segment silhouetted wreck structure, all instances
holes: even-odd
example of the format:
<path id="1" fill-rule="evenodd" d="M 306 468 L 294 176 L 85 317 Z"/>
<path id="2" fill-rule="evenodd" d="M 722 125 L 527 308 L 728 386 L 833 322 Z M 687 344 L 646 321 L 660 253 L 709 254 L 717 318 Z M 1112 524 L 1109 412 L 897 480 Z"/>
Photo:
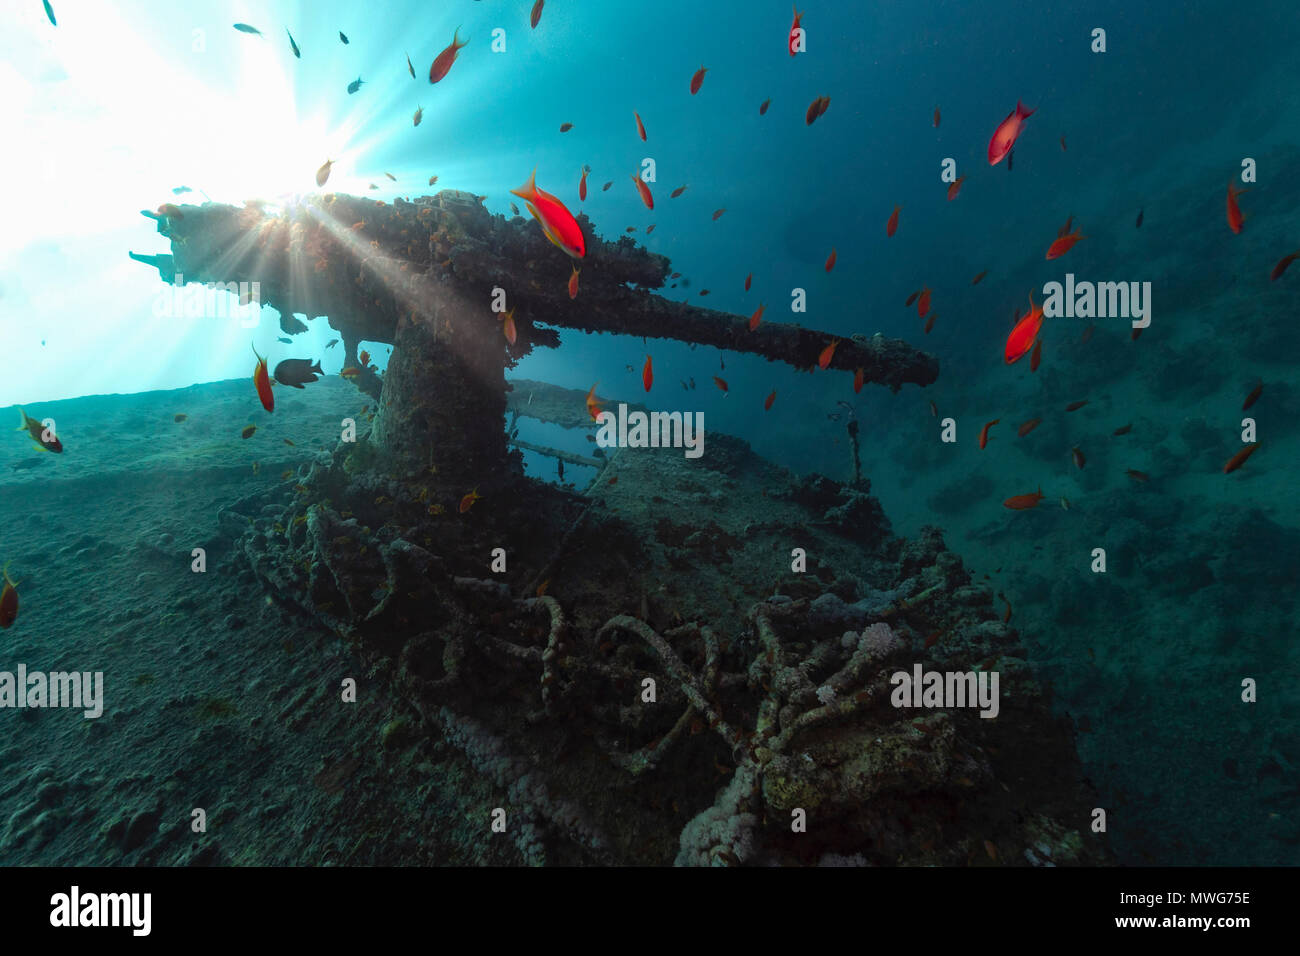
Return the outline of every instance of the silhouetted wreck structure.
<path id="1" fill-rule="evenodd" d="M 279 310 L 287 334 L 323 319 L 341 333 L 350 366 L 364 340 L 395 347 L 383 379 L 368 370 L 356 383 L 379 401 L 370 430 L 304 466 L 293 481 L 237 503 L 220 514 L 231 564 L 252 569 L 274 593 L 351 640 L 389 679 L 436 747 L 422 755 L 465 783 L 440 797 L 458 810 L 436 823 L 467 829 L 458 863 L 898 864 L 1065 865 L 1108 861 L 1104 840 L 1088 830 L 1095 799 L 1081 778 L 1069 723 L 1053 716 L 1018 638 L 934 528 L 912 542 L 895 537 L 865 477 L 846 484 L 816 475 L 800 478 L 757 457 L 743 441 L 711 432 L 707 456 L 690 462 L 672 448 L 574 457 L 601 470 L 583 493 L 527 479 L 508 443 L 506 414 L 590 429 L 583 393 L 525 381 L 509 396 L 504 370 L 536 346 L 557 347 L 563 328 L 694 342 L 809 368 L 833 337 L 826 333 L 703 309 L 658 297 L 671 265 L 627 238 L 605 243 L 580 216 L 589 244 L 576 301 L 567 292 L 571 261 L 530 222 L 490 215 L 475 196 L 449 191 L 391 205 L 333 193 L 281 207 L 206 205 L 154 217 L 172 242 L 170 257 L 136 257 L 189 282 L 259 282 L 261 302 Z M 891 674 L 923 670 L 1000 675 L 999 716 L 986 720 L 970 707 L 898 708 L 891 700 Z M 878 336 L 842 340 L 830 366 L 895 389 L 934 382 L 938 363 L 904 342 Z M 341 862 L 402 863 L 403 849 L 380 840 Z M 513 309 L 519 337 L 511 346 L 491 305 L 498 288 Z M 507 841 L 489 835 L 494 808 L 505 809 Z M 472 487 L 484 498 L 463 507 Z"/>

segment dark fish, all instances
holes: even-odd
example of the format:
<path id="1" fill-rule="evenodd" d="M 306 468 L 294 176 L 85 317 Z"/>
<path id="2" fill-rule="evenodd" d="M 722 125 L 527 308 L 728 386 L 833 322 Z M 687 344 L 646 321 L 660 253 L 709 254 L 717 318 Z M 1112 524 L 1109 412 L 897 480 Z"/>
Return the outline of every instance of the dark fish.
<path id="1" fill-rule="evenodd" d="M 613 181 L 609 181 L 602 186 L 602 191 L 607 191 L 613 186 Z"/>
<path id="2" fill-rule="evenodd" d="M 288 344 L 292 344 L 292 339 L 285 337 L 277 337 L 277 341 Z"/>
<path id="3" fill-rule="evenodd" d="M 327 343 L 325 347 L 326 349 L 331 348 L 338 344 L 339 340 L 337 339 L 333 339 L 328 343 Z"/>
<path id="4" fill-rule="evenodd" d="M 347 36 L 341 31 L 340 31 L 338 35 L 342 43 L 346 45 L 350 42 Z"/>
<path id="5" fill-rule="evenodd" d="M 1139 214 L 1137 215 L 1135 228 L 1141 228 L 1143 222 L 1144 216 L 1144 209 L 1140 209 Z"/>
<path id="6" fill-rule="evenodd" d="M 189 187 L 185 186 L 180 187 L 176 187 L 172 189 L 173 195 L 179 195 L 193 191 Z"/>
<path id="7" fill-rule="evenodd" d="M 236 23 L 232 26 L 238 31 L 254 35 L 263 36 L 260 30 L 250 25 L 243 23 Z"/>
<path id="8" fill-rule="evenodd" d="M 1243 411 L 1250 408 L 1258 399 L 1262 393 L 1263 384 L 1262 379 L 1253 390 L 1249 394 L 1246 398 L 1242 407 Z"/>
<path id="9" fill-rule="evenodd" d="M 316 375 L 324 376 L 318 361 L 314 363 L 310 360 L 300 359 L 286 359 L 277 365 L 274 372 L 275 379 L 279 384 L 302 389 L 305 383 L 309 383 L 317 381 Z"/>
<path id="10" fill-rule="evenodd" d="M 295 57 L 301 59 L 301 54 L 299 49 L 291 34 L 286 27 L 286 32 L 288 36 L 292 51 Z"/>
<path id="11" fill-rule="evenodd" d="M 1118 436 L 1124 435 L 1131 431 L 1132 426 L 1131 423 L 1114 430 L 1113 435 Z"/>
<path id="12" fill-rule="evenodd" d="M 415 79 L 417 78 L 414 69 L 409 57 L 409 54 L 406 54 L 406 58 L 408 63 L 408 69 L 412 78 Z"/>
<path id="13" fill-rule="evenodd" d="M 510 207 L 512 214 L 516 216 L 520 215 L 517 205 L 511 202 Z"/>
<path id="14" fill-rule="evenodd" d="M 43 0 L 44 9 L 47 16 L 52 25 L 57 26 L 57 21 L 51 5 L 47 0 Z"/>
<path id="15" fill-rule="evenodd" d="M 696 385 L 695 381 L 693 377 L 689 378 L 690 388 L 695 391 Z"/>
<path id="16" fill-rule="evenodd" d="M 38 457 L 34 456 L 11 464 L 11 470 L 18 471 L 30 470 L 43 464 L 47 460 L 43 457 Z"/>
<path id="17" fill-rule="evenodd" d="M 174 417 L 174 422 L 181 423 L 187 420 L 188 416 L 184 413 L 177 413 Z"/>
<path id="18" fill-rule="evenodd" d="M 359 76 L 357 79 L 348 85 L 347 90 L 349 95 L 353 94 L 358 91 L 364 82 Z"/>
<path id="19" fill-rule="evenodd" d="M 1065 411 L 1070 412 L 1077 410 L 1088 404 L 1088 400 L 1081 400 L 1070 403 L 1066 406 Z"/>
<path id="20" fill-rule="evenodd" d="M 1076 447 L 1072 449 L 1073 461 L 1077 468 L 1081 469 L 1085 466 L 1086 462 L 1084 454 Z"/>

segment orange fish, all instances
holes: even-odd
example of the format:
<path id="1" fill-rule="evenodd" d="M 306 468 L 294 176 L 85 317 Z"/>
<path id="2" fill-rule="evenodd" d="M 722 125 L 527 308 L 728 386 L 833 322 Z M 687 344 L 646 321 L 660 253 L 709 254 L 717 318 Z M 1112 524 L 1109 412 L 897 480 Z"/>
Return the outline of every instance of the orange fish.
<path id="1" fill-rule="evenodd" d="M 988 433 L 990 428 L 994 425 L 999 423 L 1001 419 L 996 419 L 985 424 L 979 435 L 979 446 L 981 449 L 985 449 L 988 439 Z"/>
<path id="2" fill-rule="evenodd" d="M 254 346 L 253 350 L 258 361 L 254 371 L 253 380 L 259 398 L 265 409 L 269 412 L 274 412 L 274 398 L 272 393 L 269 374 L 267 366 L 267 360 L 259 355 Z"/>
<path id="3" fill-rule="evenodd" d="M 528 182 L 511 193 L 525 200 L 525 204 L 530 213 L 539 223 L 547 239 L 571 257 L 583 258 L 586 251 L 585 240 L 578 224 L 572 215 L 558 198 L 535 186 L 535 168 Z"/>
<path id="4" fill-rule="evenodd" d="M 795 56 L 798 51 L 797 48 L 800 38 L 801 20 L 804 13 L 799 12 L 794 6 L 794 19 L 788 35 L 788 49 L 791 56 Z"/>
<path id="5" fill-rule="evenodd" d="M 940 108 L 936 106 L 933 116 L 933 127 L 937 129 L 940 125 Z"/>
<path id="6" fill-rule="evenodd" d="M 646 361 L 643 368 L 642 380 L 645 391 L 650 392 L 653 381 L 653 373 L 651 356 L 647 355 Z"/>
<path id="7" fill-rule="evenodd" d="M 960 191 L 962 183 L 966 177 L 963 175 L 954 182 L 949 185 L 947 192 L 947 199 L 950 201 L 956 198 Z"/>
<path id="8" fill-rule="evenodd" d="M 585 401 L 588 413 L 593 420 L 596 420 L 601 410 L 599 405 L 595 396 L 595 390 L 599 383 L 598 381 L 591 388 L 587 394 Z"/>
<path id="9" fill-rule="evenodd" d="M 705 74 L 707 71 L 705 67 L 701 66 L 694 74 L 690 83 L 690 91 L 692 95 L 697 94 L 702 84 Z"/>
<path id="10" fill-rule="evenodd" d="M 1041 360 L 1041 338 L 1036 340 L 1031 356 L 1030 363 L 1031 372 L 1035 372 L 1038 368 Z"/>
<path id="11" fill-rule="evenodd" d="M 1003 503 L 1006 508 L 1014 510 L 1022 510 L 1031 509 L 1037 506 L 1038 502 L 1044 497 L 1040 487 L 1036 493 L 1017 495 L 1006 499 Z"/>
<path id="12" fill-rule="evenodd" d="M 1070 412 L 1077 410 L 1088 404 L 1088 400 L 1080 400 L 1071 403 L 1066 406 L 1065 411 Z"/>
<path id="13" fill-rule="evenodd" d="M 1241 410 L 1248 410 L 1258 399 L 1262 393 L 1263 384 L 1261 380 L 1258 384 L 1249 394 L 1245 400 Z"/>
<path id="14" fill-rule="evenodd" d="M 1086 459 L 1082 452 L 1075 446 L 1072 450 L 1072 458 L 1077 468 L 1082 469 L 1086 463 Z"/>
<path id="15" fill-rule="evenodd" d="M 575 299 L 578 293 L 579 283 L 579 270 L 575 263 L 570 279 L 568 282 L 568 294 L 571 299 Z"/>
<path id="16" fill-rule="evenodd" d="M 1244 219 L 1235 198 L 1248 190 L 1235 188 L 1234 184 L 1230 182 L 1227 189 L 1226 211 L 1228 224 L 1233 234 L 1239 234 L 1242 230 Z"/>
<path id="17" fill-rule="evenodd" d="M 747 275 L 744 284 L 744 290 L 749 291 L 751 287 L 752 281 L 752 272 Z"/>
<path id="18" fill-rule="evenodd" d="M 535 29 L 537 27 L 541 17 L 544 5 L 544 0 L 536 0 L 530 15 L 530 20 L 531 28 Z"/>
<path id="19" fill-rule="evenodd" d="M 1018 428 L 1017 434 L 1021 437 L 1025 436 L 1041 423 L 1041 419 L 1035 418 L 1022 423 Z"/>
<path id="20" fill-rule="evenodd" d="M 924 317 L 929 310 L 931 298 L 931 291 L 927 287 L 921 292 L 917 302 L 918 312 L 919 317 Z"/>
<path id="21" fill-rule="evenodd" d="M 349 379 L 359 377 L 360 373 L 360 369 L 353 367 L 348 367 L 340 370 L 340 377 L 349 378 Z"/>
<path id="22" fill-rule="evenodd" d="M 439 53 L 431 65 L 429 76 L 429 83 L 437 83 L 445 77 L 456 60 L 459 50 L 467 45 L 467 41 L 463 43 L 458 41 L 458 27 L 454 34 L 452 43 Z"/>
<path id="23" fill-rule="evenodd" d="M 517 327 L 514 318 L 514 307 L 502 316 L 502 322 L 503 334 L 509 344 L 513 346 L 516 342 L 517 338 Z"/>
<path id="24" fill-rule="evenodd" d="M 362 367 L 368 366 L 370 361 L 370 356 L 368 352 L 363 350 L 359 355 L 359 359 Z"/>
<path id="25" fill-rule="evenodd" d="M 1226 462 L 1223 468 L 1225 474 L 1236 470 L 1241 467 L 1254 451 L 1259 447 L 1258 443 L 1253 443 L 1248 445 Z"/>
<path id="26" fill-rule="evenodd" d="M 725 394 L 729 391 L 727 383 L 725 380 L 717 376 L 712 376 L 713 380 L 716 386 Z"/>
<path id="27" fill-rule="evenodd" d="M 16 619 L 19 607 L 19 601 L 16 589 L 17 583 L 12 580 L 8 573 L 9 563 L 6 563 L 0 574 L 3 579 L 3 588 L 0 592 L 0 629 L 8 629 Z"/>
<path id="28" fill-rule="evenodd" d="M 1050 260 L 1058 258 L 1063 255 L 1079 241 L 1085 238 L 1080 229 L 1072 233 L 1061 237 L 1052 242 L 1046 254 L 1046 259 Z"/>
<path id="29" fill-rule="evenodd" d="M 579 191 L 580 201 L 585 201 L 587 194 L 587 177 L 589 172 L 588 168 L 584 167 L 580 178 Z"/>
<path id="30" fill-rule="evenodd" d="M 836 339 L 824 348 L 820 354 L 818 360 L 819 368 L 826 369 L 831 361 L 836 348 L 840 340 Z"/>
<path id="31" fill-rule="evenodd" d="M 1084 331 L 1081 336 L 1079 344 L 1082 345 L 1087 343 L 1091 338 L 1095 331 L 1095 324 L 1090 324 Z"/>
<path id="32" fill-rule="evenodd" d="M 642 201 L 648 209 L 653 210 L 654 206 L 653 198 L 648 185 L 638 176 L 632 173 L 631 177 L 635 184 Z"/>
<path id="33" fill-rule="evenodd" d="M 901 209 L 901 205 L 896 205 L 892 213 L 887 222 L 887 236 L 891 237 L 895 234 L 898 224 L 899 213 Z"/>
<path id="34" fill-rule="evenodd" d="M 636 111 L 634 111 L 634 116 L 636 120 L 638 134 L 643 141 L 647 140 L 645 128 L 641 119 Z"/>
<path id="35" fill-rule="evenodd" d="M 1034 304 L 1031 290 L 1029 312 L 1017 322 L 1007 339 L 1004 352 L 1004 364 L 1013 364 L 1030 351 L 1041 328 L 1043 317 L 1042 309 Z"/>
<path id="36" fill-rule="evenodd" d="M 715 221 L 717 220 L 725 213 L 726 209 L 721 207 L 712 214 L 712 220 Z"/>
<path id="37" fill-rule="evenodd" d="M 1060 138 L 1060 144 L 1063 152 L 1067 151 L 1066 142 L 1063 134 Z"/>
<path id="38" fill-rule="evenodd" d="M 759 306 L 751 316 L 749 322 L 749 330 L 753 331 L 757 329 L 761 321 L 765 306 L 764 304 L 760 304 Z"/>
<path id="39" fill-rule="evenodd" d="M 1022 131 L 1025 119 L 1033 114 L 1034 110 L 1026 110 L 1018 100 L 1016 108 L 996 129 L 990 141 L 988 148 L 988 161 L 990 165 L 995 165 L 1009 154 Z"/>
<path id="40" fill-rule="evenodd" d="M 865 383 L 865 371 L 863 367 L 858 367 L 856 370 L 853 383 L 854 393 L 860 393 L 861 390 Z"/>
<path id="41" fill-rule="evenodd" d="M 835 265 L 837 260 L 837 250 L 833 247 L 825 263 L 825 272 L 831 272 Z"/>
<path id="42" fill-rule="evenodd" d="M 934 325 L 936 317 L 936 313 L 931 313 L 923 328 L 924 333 L 927 334 L 931 331 Z"/>
<path id="43" fill-rule="evenodd" d="M 770 98 L 765 100 L 761 105 L 760 103 L 759 112 L 760 116 L 766 113 L 770 105 Z"/>
<path id="44" fill-rule="evenodd" d="M 764 403 L 764 407 L 765 411 L 771 409 L 776 397 L 776 390 L 773 390 L 766 399 Z"/>
<path id="45" fill-rule="evenodd" d="M 459 513 L 465 513 L 471 508 L 476 501 L 482 498 L 478 493 L 476 488 L 462 498 L 459 505 Z"/>
<path id="46" fill-rule="evenodd" d="M 1270 280 L 1276 280 L 1283 274 L 1293 261 L 1300 257 L 1300 250 L 1290 254 L 1281 259 L 1275 266 L 1270 275 Z"/>
<path id="47" fill-rule="evenodd" d="M 805 118 L 806 124 L 810 126 L 818 118 L 825 113 L 830 101 L 828 97 L 822 97 L 818 96 L 808 107 Z"/>

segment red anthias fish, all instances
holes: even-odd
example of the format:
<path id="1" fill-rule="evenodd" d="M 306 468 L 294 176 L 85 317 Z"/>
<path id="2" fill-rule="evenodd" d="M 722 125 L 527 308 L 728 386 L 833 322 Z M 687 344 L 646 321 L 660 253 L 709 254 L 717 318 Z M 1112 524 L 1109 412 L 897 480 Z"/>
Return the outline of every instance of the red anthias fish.
<path id="1" fill-rule="evenodd" d="M 1018 100 L 1016 108 L 996 129 L 990 141 L 988 149 L 988 161 L 991 165 L 995 165 L 1008 155 L 1013 147 L 1023 128 L 1024 120 L 1033 114 L 1034 110 L 1026 110 Z"/>
<path id="2" fill-rule="evenodd" d="M 269 374 L 267 366 L 267 360 L 259 355 L 254 347 L 254 353 L 258 359 L 258 363 L 255 368 L 253 379 L 259 398 L 265 409 L 269 412 L 274 412 L 274 398 L 272 393 Z"/>
<path id="3" fill-rule="evenodd" d="M 1030 311 L 1016 323 L 1006 342 L 1004 356 L 1006 365 L 1013 364 L 1031 351 L 1042 325 L 1043 315 L 1042 308 L 1034 304 L 1031 290 L 1030 297 Z"/>
<path id="4" fill-rule="evenodd" d="M 526 184 L 511 192 L 523 199 L 531 215 L 537 220 L 548 240 L 573 258 L 584 258 L 586 250 L 585 241 L 580 228 L 573 216 L 558 198 L 535 185 L 535 169 Z"/>
<path id="5" fill-rule="evenodd" d="M 1240 234 L 1244 221 L 1244 217 L 1237 204 L 1236 197 L 1248 190 L 1235 188 L 1234 184 L 1230 182 L 1227 189 L 1226 210 L 1229 227 L 1234 234 Z"/>
<path id="6" fill-rule="evenodd" d="M 788 46 L 789 52 L 792 57 L 796 55 L 799 51 L 798 47 L 800 37 L 799 32 L 801 28 L 801 19 L 804 14 L 799 11 L 794 6 L 794 19 L 788 35 Z"/>
<path id="7" fill-rule="evenodd" d="M 1063 235 L 1052 242 L 1046 254 L 1046 259 L 1050 260 L 1058 258 L 1063 255 L 1079 241 L 1086 238 L 1082 233 L 1081 229 L 1077 229 L 1072 233 Z"/>
<path id="8" fill-rule="evenodd" d="M 454 34 L 452 43 L 448 46 L 436 57 L 431 66 L 429 76 L 429 83 L 437 83 L 446 76 L 457 58 L 459 49 L 467 45 L 468 40 L 462 43 L 458 41 L 458 27 Z"/>

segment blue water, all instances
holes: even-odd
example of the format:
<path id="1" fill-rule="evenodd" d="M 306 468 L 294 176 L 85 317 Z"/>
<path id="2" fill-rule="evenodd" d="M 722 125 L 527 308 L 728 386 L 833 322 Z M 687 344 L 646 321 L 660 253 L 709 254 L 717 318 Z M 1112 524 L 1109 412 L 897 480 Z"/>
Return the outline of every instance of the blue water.
<path id="1" fill-rule="evenodd" d="M 228 319 L 157 317 L 158 275 L 126 254 L 166 252 L 166 242 L 138 212 L 166 202 L 285 200 L 317 191 L 312 176 L 326 158 L 336 160 L 328 189 L 389 201 L 447 188 L 486 196 L 489 210 L 504 214 L 529 173 L 614 240 L 627 228 L 690 281 L 663 294 L 745 316 L 765 302 L 768 322 L 794 322 L 839 336 L 883 332 L 934 354 L 942 370 L 934 387 L 852 391 L 848 372 L 813 373 L 682 343 L 562 333 L 562 348 L 534 351 L 511 374 L 679 410 L 704 411 L 709 429 L 745 437 L 761 454 L 798 471 L 849 477 L 841 399 L 863 422 L 863 464 L 898 533 L 937 523 L 976 572 L 995 572 L 1067 708 L 1110 734 L 1080 740 L 1084 763 L 1109 800 L 1121 791 L 1165 821 L 1164 860 L 1118 840 L 1129 861 L 1295 862 L 1299 737 L 1293 713 L 1297 672 L 1293 586 L 1300 567 L 1294 321 L 1300 266 L 1273 283 L 1268 270 L 1296 246 L 1300 18 L 1288 2 L 808 2 L 806 54 L 785 54 L 792 10 L 785 0 L 548 3 L 535 31 L 525 2 L 258 3 L 56 2 L 57 29 L 36 3 L 10 1 L 0 11 L 0 177 L 9 187 L 0 242 L 1 407 L 104 393 L 144 392 L 249 376 L 249 342 L 271 359 L 316 355 L 336 374 L 343 356 L 322 320 L 285 347 L 272 309 L 254 330 Z M 1153 325 L 1134 343 L 1124 319 L 1098 319 L 1091 343 L 1079 344 L 1089 320 L 1048 319 L 1040 371 L 1001 361 L 1013 313 L 1068 271 L 1085 280 L 1153 283 Z M 1241 445 L 1241 401 L 1258 379 L 1261 453 L 1231 476 L 1220 467 Z M 1019 100 L 1032 110 L 1009 166 L 986 162 L 988 137 Z M 1224 190 L 1252 157 L 1259 179 L 1241 200 L 1248 222 L 1239 236 L 1225 224 Z M 1044 250 L 1070 215 L 1088 237 L 1059 261 L 1045 261 Z M 442 83 L 427 83 L 429 64 L 456 32 L 469 42 Z M 656 165 L 654 212 L 643 207 L 628 177 L 649 157 Z M 1212 569 L 1210 582 L 1155 588 L 1190 572 L 1169 556 L 1193 556 Z M 1000 501 L 1042 486 L 1047 498 L 1038 513 L 1010 515 Z M 1094 546 L 1119 552 L 1105 586 L 1083 571 Z M 932 333 L 903 301 L 923 285 L 934 289 Z M 1238 702 L 1240 679 L 1278 675 L 1258 705 Z M 942 445 L 928 401 L 959 427 L 956 445 Z M 953 202 L 939 173 L 949 157 L 966 180 Z M 1136 738 L 1157 741 L 1165 763 L 1154 771 Z M 822 94 L 832 106 L 810 127 L 804 110 Z M 652 353 L 657 383 L 647 396 L 639 372 Z M 1001 418 L 982 452 L 973 440 L 982 423 Z M 788 310 L 794 288 L 806 290 L 807 313 Z M 1015 426 L 1038 415 L 1045 423 L 1021 440 Z M 586 203 L 576 196 L 582 166 L 591 165 Z M 687 85 L 701 64 L 709 68 L 698 96 Z M 1093 28 L 1106 30 L 1106 53 L 1091 51 Z M 896 236 L 884 230 L 894 206 L 902 205 Z M 236 20 L 261 28 L 262 38 L 231 29 Z M 1086 469 L 1071 465 L 1071 447 L 1087 451 Z M 1112 430 L 1139 422 L 1120 448 Z M 369 344 L 381 368 L 389 350 Z"/>

